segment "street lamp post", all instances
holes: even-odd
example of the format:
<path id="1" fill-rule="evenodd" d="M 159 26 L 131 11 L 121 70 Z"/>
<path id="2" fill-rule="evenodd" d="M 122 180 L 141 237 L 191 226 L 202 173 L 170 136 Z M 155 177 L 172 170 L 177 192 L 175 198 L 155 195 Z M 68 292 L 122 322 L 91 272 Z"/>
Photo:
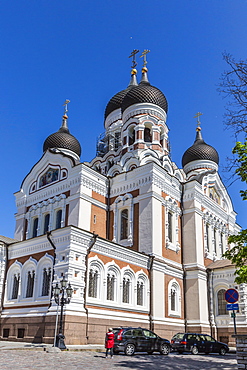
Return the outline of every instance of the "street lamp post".
<path id="1" fill-rule="evenodd" d="M 54 297 L 55 301 L 58 306 L 61 306 L 60 315 L 59 333 L 60 334 L 56 335 L 56 339 L 55 346 L 61 349 L 61 350 L 65 350 L 66 348 L 64 341 L 65 337 L 63 334 L 63 309 L 65 304 L 69 304 L 72 296 L 73 290 L 71 287 L 70 283 L 63 277 L 63 278 L 60 282 L 60 284 L 56 283 L 56 285 L 54 289 Z"/>

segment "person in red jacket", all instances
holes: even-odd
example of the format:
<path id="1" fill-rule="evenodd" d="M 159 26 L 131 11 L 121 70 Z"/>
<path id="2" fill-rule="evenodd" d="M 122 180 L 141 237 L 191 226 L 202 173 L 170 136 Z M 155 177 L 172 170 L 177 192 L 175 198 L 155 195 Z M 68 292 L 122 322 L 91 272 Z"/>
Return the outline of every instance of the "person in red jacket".
<path id="1" fill-rule="evenodd" d="M 109 328 L 107 334 L 106 332 L 105 340 L 106 356 L 105 354 L 106 359 L 109 351 L 110 353 L 111 359 L 113 356 L 114 338 L 113 328 Z"/>

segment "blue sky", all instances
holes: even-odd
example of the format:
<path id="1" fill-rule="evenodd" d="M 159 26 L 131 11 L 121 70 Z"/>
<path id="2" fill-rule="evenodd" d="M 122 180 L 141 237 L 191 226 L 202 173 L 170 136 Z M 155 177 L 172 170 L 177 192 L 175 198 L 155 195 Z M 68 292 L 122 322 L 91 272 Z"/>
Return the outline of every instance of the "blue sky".
<path id="1" fill-rule="evenodd" d="M 194 143 L 196 122 L 193 117 L 199 111 L 203 113 L 201 120 L 204 140 L 218 150 L 220 157 L 220 172 L 223 178 L 228 176 L 223 170 L 234 143 L 234 136 L 222 125 L 226 102 L 217 92 L 220 76 L 227 67 L 221 55 L 226 51 L 238 59 L 247 57 L 247 0 L 137 0 L 133 1 L 127 0 L 93 0 L 89 1 L 77 0 L 54 0 L 26 1 L 12 0 L 1 2 L 1 44 L 0 73 L 1 135 L 0 158 L 2 171 L 0 198 L 0 234 L 10 237 L 14 236 L 15 218 L 15 201 L 13 193 L 19 190 L 22 180 L 42 155 L 43 143 L 47 136 L 59 129 L 63 112 L 62 105 L 66 98 L 71 101 L 69 108 L 69 130 L 80 141 L 82 148 L 81 161 L 90 161 L 95 155 L 96 137 L 103 132 L 104 109 L 110 98 L 117 92 L 125 88 L 129 84 L 131 62 L 128 57 L 133 49 L 149 49 L 148 59 L 149 79 L 151 84 L 162 90 L 168 101 L 168 122 L 173 160 L 181 167 L 181 158 L 185 150 Z M 238 191 L 246 186 L 238 181 L 227 187 L 238 215 L 237 222 L 246 228 L 246 203 L 241 200 Z M 138 56 L 138 68 L 140 78 L 141 60 Z"/>

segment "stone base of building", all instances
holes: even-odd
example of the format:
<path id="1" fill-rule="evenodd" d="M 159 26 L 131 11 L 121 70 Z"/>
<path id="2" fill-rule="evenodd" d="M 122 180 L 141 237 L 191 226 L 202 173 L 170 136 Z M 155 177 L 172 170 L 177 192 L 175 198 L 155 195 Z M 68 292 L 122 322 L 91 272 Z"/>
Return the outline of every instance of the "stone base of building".
<path id="1" fill-rule="evenodd" d="M 222 342 L 225 343 L 227 343 L 229 347 L 236 347 L 236 342 L 233 328 L 218 328 L 217 333 L 217 339 Z M 237 334 L 242 335 L 246 335 L 246 327 L 238 327 L 237 330 Z"/>
<path id="2" fill-rule="evenodd" d="M 205 325 L 206 326 L 199 326 L 199 325 L 197 326 L 187 325 L 186 330 L 186 332 L 191 333 L 200 333 L 207 334 L 211 335 L 211 329 L 210 327 Z"/>
<path id="3" fill-rule="evenodd" d="M 110 326 L 114 328 L 123 326 L 144 327 L 152 330 L 157 334 L 162 337 L 170 340 L 174 334 L 185 331 L 184 326 L 155 323 L 155 322 L 150 325 L 148 318 L 145 322 L 129 321 L 122 319 L 118 320 L 108 319 L 86 318 L 86 316 L 65 315 L 63 319 L 63 332 L 65 336 L 65 343 L 68 345 L 102 344 L 104 344 L 105 334 Z M 53 344 L 54 342 L 56 320 L 56 316 L 51 315 L 41 317 L 37 316 L 31 317 L 24 317 L 6 318 L 1 320 L 0 336 L 1 340 L 14 341 L 21 341 L 31 343 L 38 343 Z M 58 329 L 59 327 L 59 319 L 58 321 Z"/>

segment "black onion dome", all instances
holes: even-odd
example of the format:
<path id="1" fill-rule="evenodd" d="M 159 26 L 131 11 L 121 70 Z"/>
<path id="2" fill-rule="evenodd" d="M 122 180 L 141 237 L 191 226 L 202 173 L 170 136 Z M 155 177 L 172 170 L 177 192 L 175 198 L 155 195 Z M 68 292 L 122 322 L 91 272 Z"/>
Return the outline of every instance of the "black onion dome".
<path id="1" fill-rule="evenodd" d="M 121 108 L 122 102 L 125 96 L 130 89 L 132 87 L 129 87 L 119 92 L 112 97 L 108 103 L 105 110 L 105 118 L 106 120 L 107 116 L 115 110 L 119 108 Z"/>
<path id="2" fill-rule="evenodd" d="M 193 145 L 186 150 L 182 158 L 182 165 L 183 167 L 187 164 L 193 161 L 198 160 L 209 160 L 215 162 L 217 165 L 219 162 L 219 157 L 218 153 L 215 148 L 205 143 L 202 137 L 200 129 L 199 131 L 197 131 L 196 139 Z"/>
<path id="3" fill-rule="evenodd" d="M 70 150 L 75 153 L 80 157 L 81 153 L 81 148 L 80 144 L 76 138 L 72 135 L 70 133 L 67 127 L 62 126 L 57 132 L 52 134 L 48 136 L 43 145 L 43 149 L 44 153 L 47 149 L 54 148 L 62 148 Z"/>
<path id="4" fill-rule="evenodd" d="M 147 69 L 143 69 L 142 80 L 138 86 L 134 87 L 129 91 L 128 91 L 123 100 L 122 105 L 122 112 L 132 105 L 140 103 L 151 103 L 156 105 L 160 107 L 167 113 L 168 109 L 168 105 L 167 100 L 163 93 L 157 88 L 151 85 L 150 84 L 147 77 Z"/>
<path id="5" fill-rule="evenodd" d="M 134 69 L 133 68 L 130 82 L 127 88 L 117 93 L 111 98 L 106 107 L 105 112 L 105 118 L 106 120 L 107 116 L 115 110 L 121 108 L 123 100 L 125 96 L 133 87 L 138 86 L 136 78 L 136 73 L 138 72 Z"/>

